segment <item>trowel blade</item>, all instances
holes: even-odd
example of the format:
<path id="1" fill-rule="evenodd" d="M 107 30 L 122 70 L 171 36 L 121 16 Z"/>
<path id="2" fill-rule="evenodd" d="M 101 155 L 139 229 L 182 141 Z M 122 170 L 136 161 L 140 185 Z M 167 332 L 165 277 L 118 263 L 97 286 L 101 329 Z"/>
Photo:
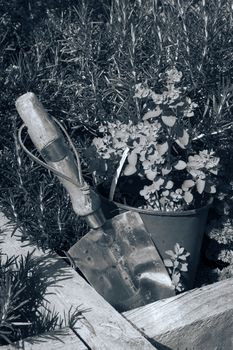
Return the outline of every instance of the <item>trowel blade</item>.
<path id="1" fill-rule="evenodd" d="M 174 289 L 171 280 L 158 252 L 147 231 L 139 214 L 134 212 L 125 212 L 106 222 L 104 226 L 96 230 L 92 229 L 85 236 L 69 249 L 68 253 L 77 268 L 81 271 L 92 286 L 111 304 L 119 310 L 123 311 L 144 305 L 159 299 L 169 297 L 175 295 Z"/>

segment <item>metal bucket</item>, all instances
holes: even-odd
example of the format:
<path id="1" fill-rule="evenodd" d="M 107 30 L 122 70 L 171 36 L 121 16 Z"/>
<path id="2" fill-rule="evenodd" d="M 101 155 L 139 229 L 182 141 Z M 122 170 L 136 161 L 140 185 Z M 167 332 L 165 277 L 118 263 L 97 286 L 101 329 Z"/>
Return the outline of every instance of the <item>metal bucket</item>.
<path id="1" fill-rule="evenodd" d="M 102 196 L 102 208 L 106 217 L 112 217 L 123 211 L 128 210 L 139 212 L 147 230 L 150 234 L 153 241 L 163 260 L 170 257 L 165 253 L 168 250 L 173 250 L 176 243 L 185 248 L 190 254 L 188 258 L 188 272 L 182 273 L 184 280 L 184 286 L 185 290 L 192 288 L 194 283 L 197 269 L 200 257 L 200 253 L 204 231 L 206 226 L 207 218 L 209 209 L 212 203 L 212 198 L 207 205 L 195 210 L 189 210 L 181 212 L 163 212 L 140 209 L 132 207 L 115 202 L 111 202 Z"/>

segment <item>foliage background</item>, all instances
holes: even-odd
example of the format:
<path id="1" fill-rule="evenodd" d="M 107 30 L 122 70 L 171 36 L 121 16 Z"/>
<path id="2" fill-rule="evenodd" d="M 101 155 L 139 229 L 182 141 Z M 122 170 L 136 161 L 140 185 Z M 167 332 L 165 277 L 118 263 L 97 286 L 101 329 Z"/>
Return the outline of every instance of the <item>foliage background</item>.
<path id="1" fill-rule="evenodd" d="M 133 99 L 133 88 L 136 82 L 148 81 L 150 85 L 159 90 L 158 76 L 171 66 L 175 66 L 183 72 L 183 83 L 187 93 L 199 106 L 193 122 L 193 136 L 196 140 L 196 144 L 203 143 L 205 147 L 217 149 L 217 156 L 221 155 L 221 184 L 219 188 L 220 198 L 216 202 L 217 214 L 231 220 L 232 176 L 232 76 L 233 63 L 232 56 L 233 0 L 174 0 L 170 1 L 162 0 L 103 0 L 32 1 L 28 0 L 0 0 L 0 81 L 1 85 L 0 106 L 1 129 L 0 140 L 0 187 L 0 207 L 16 227 L 20 228 L 24 235 L 43 248 L 50 248 L 57 251 L 67 250 L 87 229 L 85 223 L 73 213 L 68 197 L 55 178 L 30 161 L 20 148 L 17 139 L 17 129 L 21 123 L 14 107 L 15 99 L 27 91 L 35 92 L 48 111 L 66 125 L 67 129 L 80 152 L 85 156 L 85 150 L 97 132 L 98 125 L 103 121 L 126 120 L 136 120 L 140 117 L 143 107 Z M 82 163 L 86 179 L 92 181 L 84 157 Z M 233 249 L 231 239 L 227 249 Z"/>
<path id="2" fill-rule="evenodd" d="M 62 326 L 62 321 L 56 312 L 50 312 L 46 306 L 45 297 L 47 287 L 51 283 L 46 276 L 46 267 L 42 260 L 35 258 L 31 253 L 24 257 L 14 257 L 8 258 L 0 252 L 0 346 L 14 342 L 21 339 L 51 331 L 55 333 L 59 334 L 58 329 Z"/>

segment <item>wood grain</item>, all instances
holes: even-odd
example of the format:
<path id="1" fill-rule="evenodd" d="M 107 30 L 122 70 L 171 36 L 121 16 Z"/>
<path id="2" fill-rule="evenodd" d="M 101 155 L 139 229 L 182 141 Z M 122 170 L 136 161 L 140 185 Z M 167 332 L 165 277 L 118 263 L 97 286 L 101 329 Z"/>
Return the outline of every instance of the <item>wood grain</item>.
<path id="1" fill-rule="evenodd" d="M 12 345 L 1 346 L 1 350 L 39 350 L 45 349 L 48 350 L 88 350 L 88 349 L 72 330 L 68 328 L 61 329 L 61 334 L 58 334 L 56 338 L 49 333 L 39 336 L 31 338 L 28 338 L 22 341 L 16 343 Z"/>
<path id="2" fill-rule="evenodd" d="M 41 263 L 45 266 L 44 273 L 47 273 L 52 284 L 48 288 L 46 298 L 48 300 L 50 309 L 54 309 L 62 315 L 62 316 L 72 308 L 73 311 L 77 306 L 89 311 L 84 313 L 84 317 L 75 324 L 76 331 L 85 341 L 92 350 L 155 350 L 154 346 L 142 336 L 140 332 L 138 331 L 94 290 L 82 277 L 72 269 L 59 257 L 55 254 L 47 252 L 44 253 L 33 246 L 22 246 L 20 239 L 15 236 L 11 237 L 11 233 L 12 229 L 8 228 L 4 234 L 4 243 L 1 244 L 2 251 L 6 253 L 10 256 L 19 254 L 26 255 L 28 251 L 34 251 L 34 256 L 41 258 Z M 3 215 L 0 219 L 2 226 L 6 223 L 6 219 Z M 15 233 L 20 236 L 19 232 Z"/>
<path id="3" fill-rule="evenodd" d="M 153 339 L 158 349 L 187 350 L 233 350 L 233 278 L 184 293 L 178 296 L 163 300 L 158 301 L 143 307 L 129 311 L 124 313 L 125 317 L 148 337 Z"/>

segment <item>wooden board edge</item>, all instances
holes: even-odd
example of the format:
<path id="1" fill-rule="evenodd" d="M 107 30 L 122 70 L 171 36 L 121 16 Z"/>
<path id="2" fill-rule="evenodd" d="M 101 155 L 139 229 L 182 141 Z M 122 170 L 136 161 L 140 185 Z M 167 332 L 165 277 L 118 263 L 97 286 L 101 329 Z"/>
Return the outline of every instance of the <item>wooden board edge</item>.
<path id="1" fill-rule="evenodd" d="M 158 349 L 187 350 L 192 350 L 196 349 L 201 350 L 211 349 L 226 350 L 233 350 L 233 278 L 228 279 L 186 292 L 177 296 L 155 302 L 143 307 L 126 312 L 124 316 L 148 337 L 154 341 Z"/>

